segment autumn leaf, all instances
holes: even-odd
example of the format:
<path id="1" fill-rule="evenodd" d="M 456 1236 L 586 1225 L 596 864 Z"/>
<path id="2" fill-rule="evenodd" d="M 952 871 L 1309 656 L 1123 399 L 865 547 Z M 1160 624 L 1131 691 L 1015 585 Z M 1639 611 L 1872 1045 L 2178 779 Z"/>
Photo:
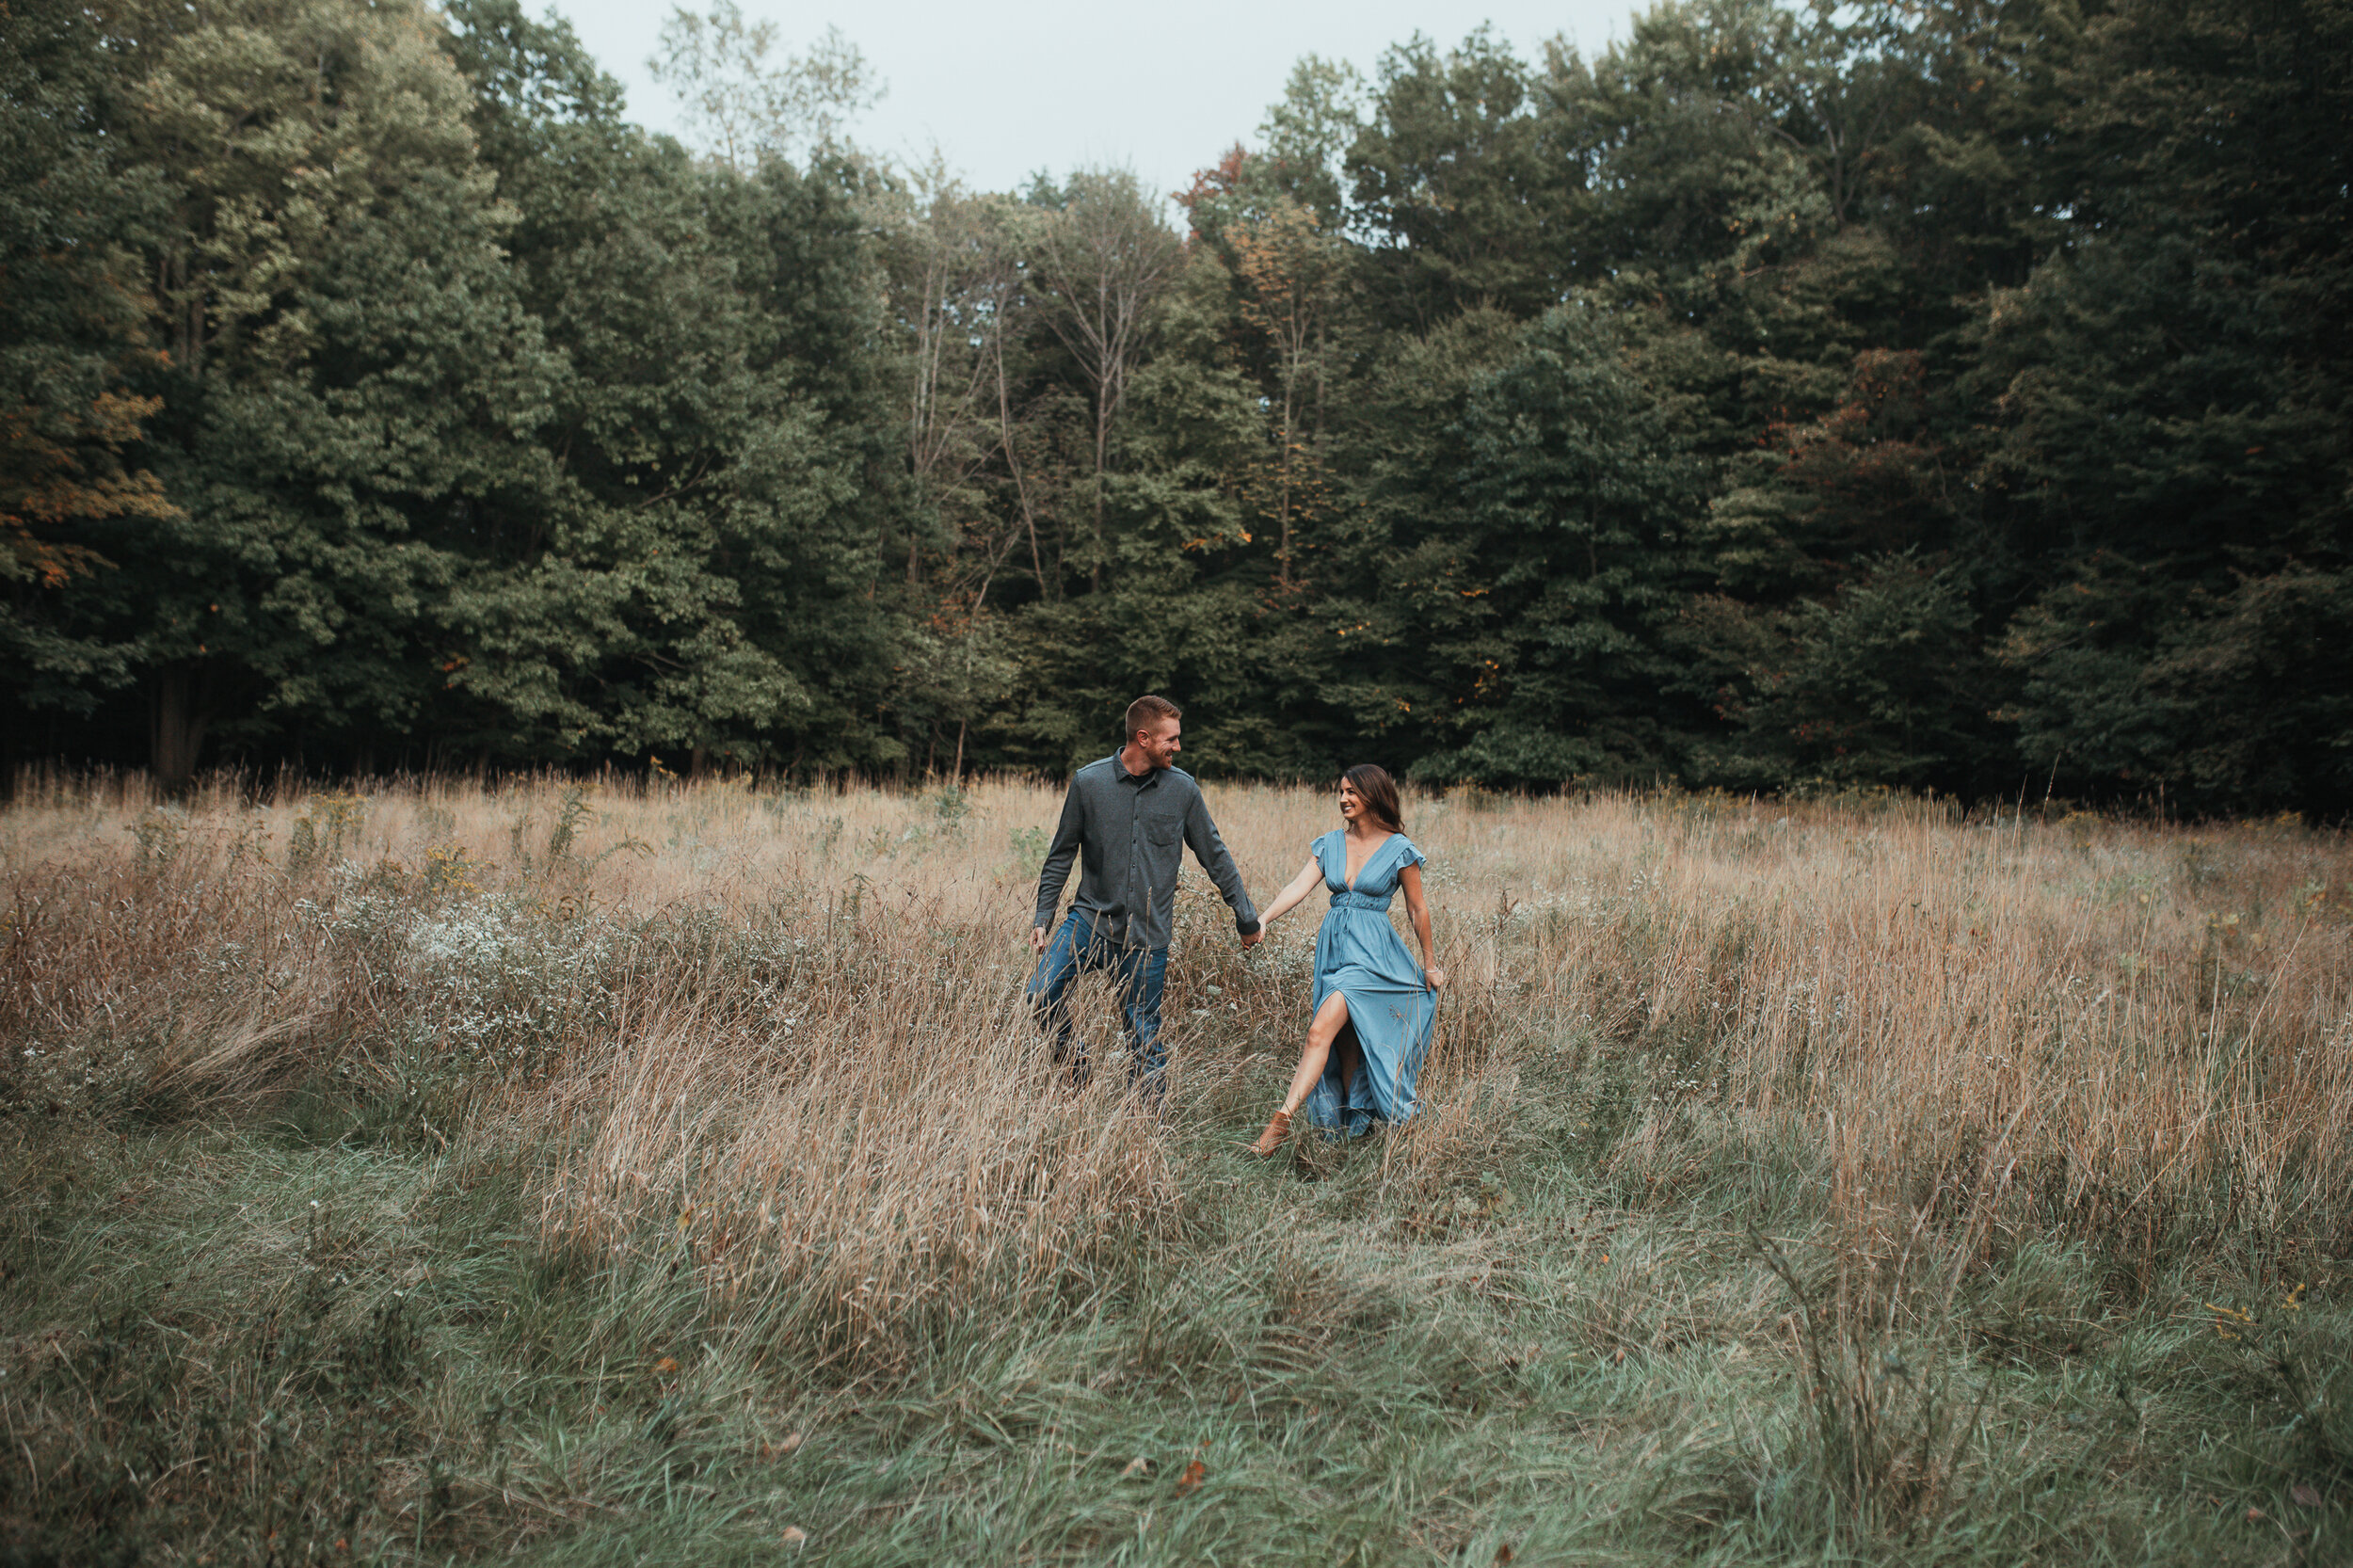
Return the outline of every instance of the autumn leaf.
<path id="1" fill-rule="evenodd" d="M 2317 1489 L 2307 1483 L 2299 1483 L 2291 1488 L 2291 1499 L 2299 1506 L 2311 1508 L 2321 1506 L 2322 1496 Z"/>
<path id="2" fill-rule="evenodd" d="M 781 1544 L 787 1547 L 799 1548 L 804 1544 L 807 1539 L 806 1531 L 797 1527 L 787 1527 L 781 1533 Z"/>
<path id="3" fill-rule="evenodd" d="M 1206 1477 L 1206 1466 L 1202 1461 L 1196 1459 L 1188 1464 L 1176 1483 L 1176 1490 L 1178 1496 L 1188 1495 L 1200 1487 Z"/>
<path id="4" fill-rule="evenodd" d="M 675 1357 L 665 1355 L 658 1359 L 654 1364 L 653 1369 L 658 1374 L 669 1374 L 678 1371 L 680 1364 Z"/>
<path id="5" fill-rule="evenodd" d="M 29 406 L 0 412 L 0 580 L 37 581 L 43 588 L 59 588 L 73 577 L 92 575 L 114 565 L 87 548 L 44 537 L 35 532 L 113 518 L 179 519 L 184 515 L 166 499 L 160 481 L 145 470 L 126 473 L 119 461 L 121 446 L 144 439 L 142 422 L 161 410 L 162 399 L 104 392 L 90 402 L 87 413 L 52 410 L 47 421 Z"/>
<path id="6" fill-rule="evenodd" d="M 1140 1475 L 1148 1475 L 1152 1464 L 1148 1457 L 1140 1455 L 1130 1460 L 1123 1468 L 1121 1473 L 1123 1478 L 1132 1477 Z"/>

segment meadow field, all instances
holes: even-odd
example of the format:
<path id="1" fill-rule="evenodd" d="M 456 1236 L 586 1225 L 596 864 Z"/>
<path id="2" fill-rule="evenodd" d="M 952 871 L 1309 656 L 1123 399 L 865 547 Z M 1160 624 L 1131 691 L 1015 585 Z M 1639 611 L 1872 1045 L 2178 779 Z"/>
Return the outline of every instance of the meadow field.
<path id="1" fill-rule="evenodd" d="M 2353 844 L 2295 822 L 2178 826 L 1897 799 L 1785 803 L 1705 796 L 1409 797 L 1450 987 L 1417 1122 L 1342 1147 L 1305 1138 L 1272 1162 L 1245 1155 L 1296 1059 L 1318 904 L 1247 954 L 1196 867 L 1183 888 L 1166 1013 L 1176 1065 L 1164 1116 L 1125 1098 L 1115 1071 L 1080 1096 L 1060 1089 L 1022 1004 L 1029 905 L 1059 792 L 1022 781 L 901 791 L 625 782 L 424 783 L 336 793 L 222 782 L 163 807 L 138 782 L 26 777 L 0 819 L 6 953 L 0 989 L 0 1561 L 205 1564 L 444 1561 L 958 1563 L 2347 1563 L 2353 1540 Z M 1262 899 L 1296 871 L 1333 804 L 1309 790 L 1212 786 L 1210 806 Z M 1118 1034 L 1099 988 L 1082 1011 L 1103 1055 Z"/>

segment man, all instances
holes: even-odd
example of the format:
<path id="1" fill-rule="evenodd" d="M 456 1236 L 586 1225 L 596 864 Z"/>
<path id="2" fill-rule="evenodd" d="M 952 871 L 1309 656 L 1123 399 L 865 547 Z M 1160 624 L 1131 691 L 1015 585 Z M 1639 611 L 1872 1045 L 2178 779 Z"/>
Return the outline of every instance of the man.
<path id="1" fill-rule="evenodd" d="M 1162 1085 L 1166 1053 L 1158 1037 L 1181 847 L 1189 844 L 1236 916 L 1238 933 L 1245 949 L 1262 940 L 1262 925 L 1192 776 L 1172 766 L 1181 748 L 1180 709 L 1149 694 L 1130 704 L 1125 718 L 1126 743 L 1118 752 L 1076 772 L 1041 873 L 1031 941 L 1041 959 L 1027 992 L 1053 1040 L 1055 1058 L 1082 1087 L 1091 1070 L 1082 1045 L 1076 1046 L 1066 999 L 1080 973 L 1108 969 L 1117 980 L 1126 1034 L 1134 1049 L 1134 1076 L 1147 1098 L 1157 1098 Z M 1069 915 L 1048 941 L 1075 853 L 1081 854 L 1080 881 Z"/>

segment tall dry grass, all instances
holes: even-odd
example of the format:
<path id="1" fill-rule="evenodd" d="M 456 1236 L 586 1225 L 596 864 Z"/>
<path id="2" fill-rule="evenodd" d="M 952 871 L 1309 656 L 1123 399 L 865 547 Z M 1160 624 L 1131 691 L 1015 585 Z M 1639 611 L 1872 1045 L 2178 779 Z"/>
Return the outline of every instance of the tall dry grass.
<path id="1" fill-rule="evenodd" d="M 226 785 L 169 808 L 118 789 L 35 780 L 0 821 L 8 920 L 0 1028 L 12 1043 L 6 1091 L 23 1105 L 136 1104 L 152 1113 L 362 1082 L 430 1140 L 506 1138 L 532 1151 L 545 1229 L 580 1250 L 635 1253 L 696 1270 L 712 1300 L 819 1356 L 890 1365 L 925 1325 L 1034 1308 L 1182 1227 L 1190 1191 L 1167 1128 L 1119 1095 L 1116 1072 L 1078 1098 L 1057 1090 L 1021 1001 L 1032 880 L 1059 797 L 1029 783 L 923 792 L 439 783 L 253 800 Z M 1753 1166 L 1817 1177 L 1848 1257 L 1893 1277 L 1922 1223 L 1985 1241 L 2007 1228 L 2086 1239 L 2143 1273 L 2159 1252 L 2213 1242 L 2345 1248 L 2353 1215 L 2353 856 L 2341 837 L 2283 824 L 2222 829 L 1964 815 L 1905 802 L 1787 806 L 1688 796 L 1517 800 L 1462 795 L 1412 803 L 1444 953 L 1457 975 L 1425 1084 L 1433 1110 L 1382 1150 L 1385 1180 L 1439 1193 L 1538 1122 L 1640 1200 Z M 1189 872 L 1168 1005 L 1177 1128 L 1256 1128 L 1304 1025 L 1312 913 L 1246 957 L 1195 872 Z M 1331 802 L 1308 790 L 1213 787 L 1211 808 L 1262 897 L 1297 869 Z M 1100 1050 L 1115 1048 L 1109 999 L 1096 992 L 1085 1017 Z"/>

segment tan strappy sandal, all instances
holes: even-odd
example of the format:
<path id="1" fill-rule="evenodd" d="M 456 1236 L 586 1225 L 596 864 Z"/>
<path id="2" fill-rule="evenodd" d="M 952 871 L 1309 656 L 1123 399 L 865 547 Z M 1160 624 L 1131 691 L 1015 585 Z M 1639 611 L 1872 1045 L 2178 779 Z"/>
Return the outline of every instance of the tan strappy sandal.
<path id="1" fill-rule="evenodd" d="M 1257 1156 L 1267 1157 L 1273 1155 L 1288 1138 L 1292 1119 L 1292 1112 L 1278 1110 L 1273 1116 L 1251 1151 Z"/>

